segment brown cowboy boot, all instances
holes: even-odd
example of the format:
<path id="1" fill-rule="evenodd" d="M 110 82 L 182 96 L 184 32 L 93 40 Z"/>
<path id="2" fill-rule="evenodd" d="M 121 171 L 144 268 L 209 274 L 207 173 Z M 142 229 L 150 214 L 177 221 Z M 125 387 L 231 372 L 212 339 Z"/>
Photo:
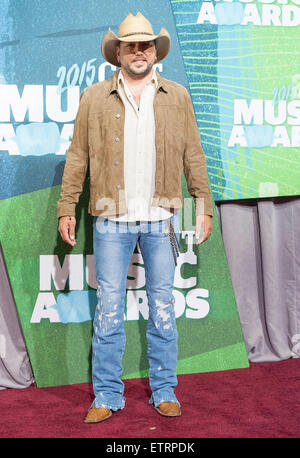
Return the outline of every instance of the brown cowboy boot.
<path id="1" fill-rule="evenodd" d="M 162 402 L 156 409 L 161 415 L 170 417 L 179 416 L 181 415 L 181 410 L 179 404 L 178 404 L 174 402 Z"/>
<path id="2" fill-rule="evenodd" d="M 84 420 L 85 423 L 95 423 L 103 421 L 107 419 L 112 415 L 112 411 L 103 407 L 98 408 L 94 405 L 88 412 Z"/>

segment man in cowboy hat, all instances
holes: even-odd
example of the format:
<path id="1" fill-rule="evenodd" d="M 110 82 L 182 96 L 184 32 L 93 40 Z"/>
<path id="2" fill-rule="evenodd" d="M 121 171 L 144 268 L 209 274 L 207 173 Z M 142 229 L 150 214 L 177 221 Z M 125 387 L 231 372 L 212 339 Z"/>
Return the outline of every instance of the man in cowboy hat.
<path id="1" fill-rule="evenodd" d="M 174 392 L 177 382 L 175 371 L 177 363 L 177 333 L 174 307 L 173 286 L 177 252 L 177 236 L 179 229 L 179 210 L 182 206 L 181 174 L 183 166 L 189 192 L 195 201 L 197 245 L 203 242 L 210 236 L 212 208 L 205 161 L 191 100 L 187 91 L 183 86 L 163 78 L 153 70 L 153 65 L 166 57 L 170 48 L 170 36 L 164 28 L 155 36 L 150 22 L 140 12 L 135 16 L 129 14 L 119 27 L 118 37 L 110 30 L 104 36 L 101 48 L 104 57 L 110 64 L 121 67 L 110 79 L 90 86 L 82 94 L 74 129 L 73 139 L 67 154 L 60 199 L 58 205 L 59 229 L 62 239 L 75 246 L 75 210 L 89 166 L 90 178 L 90 194 L 89 211 L 94 217 L 94 253 L 98 303 L 95 314 L 92 347 L 92 378 L 95 398 L 84 422 L 91 423 L 105 420 L 125 405 L 124 384 L 121 379 L 122 371 L 122 358 L 125 346 L 124 313 L 127 274 L 131 258 L 137 243 L 144 261 L 149 315 L 147 327 L 149 378 L 152 395 L 149 401 L 161 415 L 172 417 L 181 415 L 180 404 Z M 203 229 L 203 237 L 198 237 Z"/>

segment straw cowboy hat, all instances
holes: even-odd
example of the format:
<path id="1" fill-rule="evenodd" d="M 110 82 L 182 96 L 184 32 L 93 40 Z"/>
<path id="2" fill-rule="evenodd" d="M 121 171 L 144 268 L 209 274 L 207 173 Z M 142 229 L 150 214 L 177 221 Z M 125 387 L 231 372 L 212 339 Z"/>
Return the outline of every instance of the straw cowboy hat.
<path id="1" fill-rule="evenodd" d="M 120 41 L 125 42 L 142 42 L 155 40 L 157 56 L 157 62 L 158 62 L 165 58 L 169 51 L 170 47 L 170 38 L 169 34 L 165 28 L 162 28 L 158 35 L 154 34 L 151 23 L 139 12 L 135 17 L 130 12 L 121 24 L 118 31 L 118 37 L 110 30 L 104 35 L 101 46 L 101 51 L 105 59 L 114 66 L 120 66 L 120 65 L 116 57 L 116 48 L 119 44 Z"/>

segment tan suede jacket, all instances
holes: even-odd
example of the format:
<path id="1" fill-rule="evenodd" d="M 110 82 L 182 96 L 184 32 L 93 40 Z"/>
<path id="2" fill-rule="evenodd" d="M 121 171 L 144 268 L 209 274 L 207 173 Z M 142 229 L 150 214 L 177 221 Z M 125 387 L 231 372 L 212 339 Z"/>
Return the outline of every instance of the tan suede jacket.
<path id="1" fill-rule="evenodd" d="M 117 71 L 110 79 L 90 86 L 81 95 L 79 107 L 75 122 L 72 142 L 67 153 L 61 189 L 61 197 L 58 203 L 58 216 L 75 216 L 75 208 L 82 191 L 88 167 L 90 174 L 90 199 L 88 212 L 93 215 L 113 216 L 127 212 L 124 185 L 124 165 L 123 161 L 125 108 L 117 90 Z M 208 182 L 206 164 L 192 103 L 188 92 L 183 86 L 163 78 L 157 73 L 158 85 L 154 100 L 156 147 L 156 171 L 155 188 L 152 205 L 173 209 L 180 209 L 183 205 L 181 176 L 183 169 L 185 175 L 189 192 L 194 199 L 197 213 L 212 215 L 212 204 Z"/>

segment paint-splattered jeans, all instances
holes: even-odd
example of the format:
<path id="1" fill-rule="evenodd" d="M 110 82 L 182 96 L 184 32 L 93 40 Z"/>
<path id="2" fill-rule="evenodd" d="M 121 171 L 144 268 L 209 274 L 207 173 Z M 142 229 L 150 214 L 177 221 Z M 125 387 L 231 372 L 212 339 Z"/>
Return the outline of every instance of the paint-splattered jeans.
<path id="1" fill-rule="evenodd" d="M 114 411 L 123 408 L 125 404 L 124 391 L 124 384 L 121 379 L 122 373 L 122 359 L 125 347 L 124 312 L 127 274 L 132 255 L 138 241 L 144 263 L 149 313 L 146 333 L 148 346 L 149 378 L 152 395 L 149 401 L 157 408 L 162 401 L 173 401 L 179 404 L 174 392 L 177 382 L 175 371 L 177 363 L 177 333 L 175 317 L 173 290 L 175 263 L 165 221 L 132 223 L 121 222 L 119 223 L 99 217 L 94 217 L 94 246 L 95 268 L 98 285 L 97 295 L 98 299 L 94 320 L 94 330 L 92 344 L 92 379 L 95 398 L 92 405 L 99 407 L 104 406 Z M 178 215 L 174 215 L 171 220 L 176 233 L 179 234 L 179 222 Z"/>

